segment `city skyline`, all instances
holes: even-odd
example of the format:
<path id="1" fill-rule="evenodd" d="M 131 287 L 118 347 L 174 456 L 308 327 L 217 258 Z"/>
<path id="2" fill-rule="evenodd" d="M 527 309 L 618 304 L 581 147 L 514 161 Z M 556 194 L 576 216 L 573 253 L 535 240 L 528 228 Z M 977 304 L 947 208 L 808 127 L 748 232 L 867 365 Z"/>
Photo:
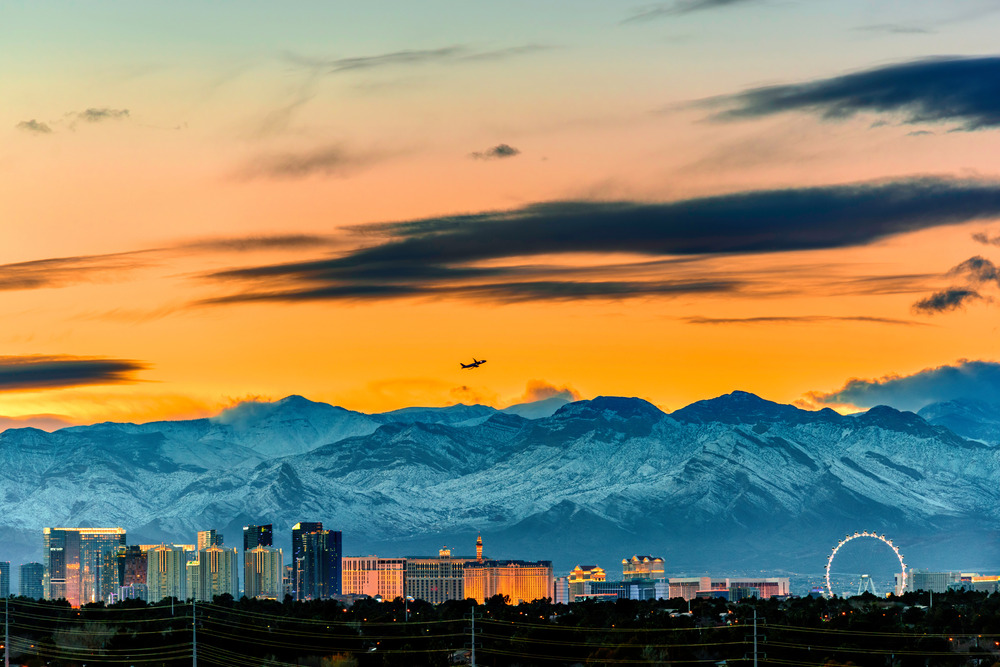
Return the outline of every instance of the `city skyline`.
<path id="1" fill-rule="evenodd" d="M 51 3 L 6 7 L 0 33 L 7 104 L 0 111 L 0 168 L 4 181 L 0 281 L 6 323 L 0 338 L 0 428 L 211 416 L 242 400 L 276 400 L 291 393 L 365 412 L 464 402 L 500 406 L 547 397 L 641 396 L 667 411 L 740 388 L 781 402 L 851 411 L 885 402 L 908 410 L 959 395 L 1000 399 L 1000 363 L 994 339 L 1000 178 L 995 163 L 999 102 L 987 86 L 1000 70 L 994 42 L 1000 10 L 982 0 L 893 4 L 682 0 L 632 5 L 591 1 L 490 6 L 442 1 L 426 8 L 398 2 L 377 8 L 313 2 L 296 7 L 175 4 Z M 474 358 L 490 361 L 477 369 L 461 369 Z"/>

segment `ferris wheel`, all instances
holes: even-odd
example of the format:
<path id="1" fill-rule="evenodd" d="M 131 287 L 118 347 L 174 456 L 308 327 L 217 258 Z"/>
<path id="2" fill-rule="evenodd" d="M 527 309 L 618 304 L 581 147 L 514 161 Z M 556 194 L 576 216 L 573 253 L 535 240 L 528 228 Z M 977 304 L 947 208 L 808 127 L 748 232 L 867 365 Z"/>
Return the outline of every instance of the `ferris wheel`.
<path id="1" fill-rule="evenodd" d="M 862 531 L 864 532 L 857 532 L 842 539 L 833 549 L 826 564 L 825 575 L 825 579 L 827 592 L 832 598 L 833 594 L 831 583 L 831 566 L 838 552 L 844 545 L 853 540 L 866 538 L 880 541 L 889 547 L 895 555 L 899 562 L 900 570 L 900 575 L 899 592 L 905 590 L 907 579 L 907 568 L 902 555 L 896 545 L 888 538 L 884 535 L 878 534 L 874 532 Z"/>

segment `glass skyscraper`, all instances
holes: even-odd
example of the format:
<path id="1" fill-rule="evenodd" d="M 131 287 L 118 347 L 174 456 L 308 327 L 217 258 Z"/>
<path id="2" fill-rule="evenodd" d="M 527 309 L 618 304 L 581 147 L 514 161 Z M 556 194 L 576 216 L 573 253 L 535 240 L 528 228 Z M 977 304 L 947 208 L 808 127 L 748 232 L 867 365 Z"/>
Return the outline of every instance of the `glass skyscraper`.
<path id="1" fill-rule="evenodd" d="M 66 599 L 73 607 L 104 600 L 120 586 L 115 556 L 119 547 L 125 544 L 126 534 L 124 528 L 55 528 L 45 527 L 43 531 L 43 596 L 51 600 Z"/>
<path id="2" fill-rule="evenodd" d="M 269 547 L 273 546 L 272 529 L 272 524 L 254 525 L 244 526 L 243 531 L 243 548 L 245 552 L 259 546 Z"/>
<path id="3" fill-rule="evenodd" d="M 342 588 L 342 537 L 340 531 L 324 530 L 321 522 L 301 522 L 292 527 L 292 596 L 297 600 L 325 599 L 335 595 L 340 595 Z"/>
<path id="4" fill-rule="evenodd" d="M 24 597 L 35 599 L 42 599 L 44 594 L 43 584 L 44 572 L 44 567 L 43 563 L 32 562 L 21 564 L 19 570 L 19 594 Z"/>

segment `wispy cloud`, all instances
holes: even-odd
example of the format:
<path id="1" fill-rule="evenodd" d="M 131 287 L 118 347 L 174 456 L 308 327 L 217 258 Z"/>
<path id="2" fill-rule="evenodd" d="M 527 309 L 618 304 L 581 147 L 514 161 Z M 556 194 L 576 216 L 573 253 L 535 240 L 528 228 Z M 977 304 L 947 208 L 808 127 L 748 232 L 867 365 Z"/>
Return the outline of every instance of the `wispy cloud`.
<path id="1" fill-rule="evenodd" d="M 972 361 L 963 359 L 954 364 L 925 369 L 910 375 L 890 375 L 872 379 L 851 378 L 841 389 L 829 393 L 813 392 L 809 397 L 817 403 L 834 405 L 845 404 L 868 408 L 878 405 L 888 405 L 901 410 L 916 411 L 931 403 L 960 399 L 973 399 L 1000 404 L 1000 363 L 989 361 Z"/>
<path id="2" fill-rule="evenodd" d="M 258 135 L 265 136 L 280 133 L 289 127 L 296 113 L 308 104 L 315 96 L 323 80 L 327 78 L 383 70 L 412 69 L 437 65 L 447 65 L 451 66 L 509 59 L 548 50 L 555 47 L 544 44 L 525 44 L 493 49 L 476 49 L 459 44 L 429 49 L 408 49 L 368 55 L 343 57 L 319 57 L 288 51 L 282 54 L 282 59 L 303 74 L 291 96 L 266 114 L 258 129 Z"/>
<path id="3" fill-rule="evenodd" d="M 242 237 L 225 237 L 198 239 L 180 242 L 161 250 L 193 250 L 211 252 L 246 252 L 281 249 L 328 247 L 341 243 L 334 237 L 329 235 L 305 234 L 276 234 L 272 235 L 253 235 Z"/>
<path id="4" fill-rule="evenodd" d="M 149 260 L 142 257 L 146 252 L 138 253 L 119 253 L 50 258 L 0 265 L 0 291 L 60 287 L 81 282 L 99 280 L 109 275 L 149 265 Z"/>
<path id="5" fill-rule="evenodd" d="M 35 428 L 50 432 L 73 425 L 73 422 L 63 415 L 41 414 L 18 417 L 8 417 L 0 416 L 0 432 L 10 429 L 17 428 Z"/>
<path id="6" fill-rule="evenodd" d="M 317 175 L 346 177 L 386 156 L 373 153 L 365 154 L 351 151 L 342 146 L 335 145 L 299 152 L 272 153 L 254 157 L 237 172 L 240 177 L 249 179 L 258 178 L 297 179 Z"/>
<path id="7" fill-rule="evenodd" d="M 111 280 L 126 272 L 149 268 L 172 257 L 187 256 L 193 253 L 244 253 L 273 250 L 332 248 L 342 243 L 331 236 L 303 234 L 281 234 L 277 235 L 251 235 L 244 237 L 226 237 L 183 240 L 171 245 L 125 252 L 49 258 L 0 265 L 0 291 L 63 287 L 84 282 Z"/>
<path id="8" fill-rule="evenodd" d="M 81 123 L 94 124 L 119 120 L 128 119 L 130 114 L 128 109 L 117 109 L 105 107 L 92 107 L 80 112 L 69 112 L 59 119 L 54 121 L 41 121 L 34 119 L 17 123 L 16 127 L 20 130 L 36 134 L 51 134 L 55 131 L 53 127 L 68 126 L 72 131 Z"/>
<path id="9" fill-rule="evenodd" d="M 765 316 L 738 318 L 693 317 L 685 318 L 686 322 L 693 324 L 708 325 L 744 325 L 767 324 L 818 324 L 851 322 L 908 326 L 927 326 L 927 323 L 910 320 L 867 316 L 837 316 L 804 315 L 800 316 Z"/>
<path id="10" fill-rule="evenodd" d="M 82 121 L 90 123 L 97 123 L 112 120 L 121 120 L 129 117 L 129 109 L 117 109 L 102 107 L 100 108 L 89 108 L 75 115 L 76 119 Z"/>
<path id="11" fill-rule="evenodd" d="M 501 159 L 513 157 L 519 155 L 522 151 L 505 143 L 501 143 L 486 150 L 470 153 L 471 158 L 484 160 Z"/>
<path id="12" fill-rule="evenodd" d="M 714 9 L 723 8 L 739 4 L 748 4 L 759 0 L 674 0 L 676 1 L 650 5 L 640 9 L 621 22 L 628 23 L 644 22 L 664 17 L 684 15 Z"/>
<path id="13" fill-rule="evenodd" d="M 134 373 L 149 368 L 147 364 L 138 361 L 122 359 L 90 358 L 59 355 L 57 356 L 0 356 L 0 391 L 15 391 L 60 388 L 86 385 L 117 384 L 135 382 Z"/>
<path id="14" fill-rule="evenodd" d="M 933 31 L 925 27 L 898 23 L 881 23 L 877 24 L 871 24 L 857 27 L 856 31 L 873 32 L 893 34 L 931 34 Z"/>
<path id="15" fill-rule="evenodd" d="M 534 402 L 552 398 L 560 398 L 569 401 L 576 401 L 582 399 L 582 394 L 578 391 L 569 385 L 557 386 L 547 381 L 534 379 L 527 382 L 525 392 L 522 396 L 510 402 L 516 404 Z"/>
<path id="16" fill-rule="evenodd" d="M 453 45 L 431 49 L 409 49 L 370 55 L 335 58 L 323 58 L 311 57 L 289 52 L 285 52 L 285 59 L 304 68 L 327 74 L 335 74 L 359 70 L 406 66 L 419 66 L 440 63 L 457 63 L 505 59 L 551 49 L 551 46 L 542 44 L 526 44 L 496 49 L 476 50 L 464 45 Z"/>
<path id="17" fill-rule="evenodd" d="M 702 101 L 702 107 L 729 107 L 715 114 L 717 120 L 731 120 L 758 117 L 793 111 L 813 112 L 828 120 L 844 119 L 863 113 L 887 114 L 905 124 L 938 123 L 957 123 L 957 130 L 968 131 L 992 129 L 1000 125 L 1000 89 L 994 84 L 1000 75 L 1000 56 L 966 57 L 950 56 L 920 59 L 802 83 L 764 87 Z"/>
<path id="18" fill-rule="evenodd" d="M 31 120 L 19 122 L 16 127 L 24 131 L 36 134 L 48 134 L 52 133 L 52 129 L 49 124 L 32 119 Z"/>
<path id="19" fill-rule="evenodd" d="M 747 283 L 739 276 L 678 275 L 676 264 L 653 265 L 645 260 L 609 267 L 582 265 L 534 265 L 524 259 L 544 255 L 629 253 L 673 261 L 679 258 L 810 250 L 859 246 L 902 233 L 1000 216 L 1000 182 L 921 177 L 906 179 L 798 189 L 762 190 L 659 203 L 566 201 L 536 204 L 513 210 L 370 225 L 359 228 L 381 240 L 338 256 L 311 261 L 246 267 L 213 273 L 209 280 L 244 286 L 241 291 L 207 300 L 214 304 L 254 301 L 294 301 L 336 299 L 372 300 L 411 297 L 456 297 L 503 301 L 627 298 L 699 293 L 731 293 L 743 291 Z M 867 284 L 841 287 L 847 290 L 888 289 Z"/>

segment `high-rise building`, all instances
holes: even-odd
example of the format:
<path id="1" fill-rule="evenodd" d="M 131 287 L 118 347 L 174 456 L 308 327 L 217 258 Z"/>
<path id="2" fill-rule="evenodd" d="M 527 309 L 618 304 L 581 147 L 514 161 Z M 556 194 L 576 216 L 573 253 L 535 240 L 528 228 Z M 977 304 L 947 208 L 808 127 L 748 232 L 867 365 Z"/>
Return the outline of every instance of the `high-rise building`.
<path id="1" fill-rule="evenodd" d="M 623 581 L 627 582 L 633 580 L 661 580 L 665 578 L 665 572 L 664 559 L 659 557 L 651 556 L 646 556 L 640 557 L 635 555 L 630 559 L 622 559 L 623 577 Z"/>
<path id="2" fill-rule="evenodd" d="M 324 530 L 321 522 L 301 522 L 293 526 L 292 537 L 293 597 L 297 600 L 324 599 L 341 594 L 342 588 L 341 566 L 342 562 L 342 537 L 340 531 Z"/>
<path id="3" fill-rule="evenodd" d="M 187 582 L 187 560 L 185 547 L 174 545 L 160 545 L 147 550 L 147 570 L 146 581 L 148 598 L 149 602 L 158 602 L 162 599 L 172 597 L 182 600 L 188 599 Z"/>
<path id="4" fill-rule="evenodd" d="M 119 584 L 114 561 L 114 554 L 118 547 L 125 544 L 125 530 L 121 528 L 55 528 L 45 527 L 43 531 L 43 562 L 46 570 L 43 579 L 43 592 L 46 599 L 65 599 L 74 607 L 105 599 L 116 590 Z"/>
<path id="5" fill-rule="evenodd" d="M 148 552 L 142 550 L 139 545 L 127 545 L 122 560 L 122 586 L 146 585 Z"/>
<path id="6" fill-rule="evenodd" d="M 199 531 L 197 533 L 197 549 L 199 552 L 204 549 L 214 546 L 223 547 L 223 536 L 221 533 L 217 533 L 216 529 L 209 529 L 211 530 Z"/>
<path id="7" fill-rule="evenodd" d="M 43 563 L 31 562 L 29 563 L 21 564 L 19 570 L 19 595 L 34 599 L 42 599 L 44 595 L 43 581 L 44 575 L 44 567 Z"/>
<path id="8" fill-rule="evenodd" d="M 468 563 L 477 561 L 473 558 L 464 558 L 452 557 L 450 549 L 445 547 L 440 550 L 437 558 L 406 558 L 406 567 L 404 583 L 405 595 L 436 604 L 450 600 L 465 600 L 464 577 L 464 567 Z"/>
<path id="9" fill-rule="evenodd" d="M 385 600 L 392 600 L 404 596 L 404 581 L 406 566 L 406 558 L 380 558 L 375 555 L 360 557 L 343 557 L 342 562 L 342 594 L 347 595 L 367 595 L 371 597 L 380 596 Z"/>
<path id="10" fill-rule="evenodd" d="M 265 525 L 254 525 L 244 526 L 243 531 L 243 548 L 245 552 L 258 546 L 273 547 L 272 524 Z"/>
<path id="11" fill-rule="evenodd" d="M 0 563 L 0 598 L 7 598 L 10 594 L 10 561 L 4 561 Z"/>
<path id="12" fill-rule="evenodd" d="M 262 545 L 258 545 L 244 552 L 244 595 L 249 598 L 263 598 L 279 600 L 283 600 L 285 595 L 283 553 L 281 549 Z"/>
<path id="13" fill-rule="evenodd" d="M 239 599 L 238 552 L 235 548 L 227 549 L 217 546 L 212 546 L 198 551 L 198 560 L 186 563 L 188 595 L 200 601 L 211 602 L 215 596 L 227 594 Z"/>

